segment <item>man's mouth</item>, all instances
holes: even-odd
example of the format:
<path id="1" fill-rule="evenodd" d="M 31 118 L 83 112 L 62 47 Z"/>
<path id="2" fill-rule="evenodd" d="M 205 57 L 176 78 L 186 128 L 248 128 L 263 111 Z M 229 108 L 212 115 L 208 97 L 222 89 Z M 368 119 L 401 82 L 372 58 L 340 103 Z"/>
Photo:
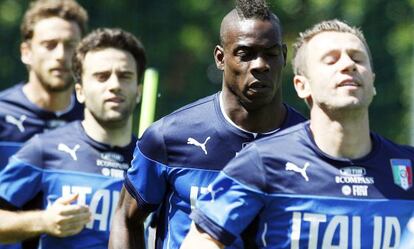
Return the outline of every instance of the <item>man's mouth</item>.
<path id="1" fill-rule="evenodd" d="M 353 78 L 351 78 L 343 80 L 336 86 L 341 87 L 360 87 L 361 85 L 358 80 Z"/>

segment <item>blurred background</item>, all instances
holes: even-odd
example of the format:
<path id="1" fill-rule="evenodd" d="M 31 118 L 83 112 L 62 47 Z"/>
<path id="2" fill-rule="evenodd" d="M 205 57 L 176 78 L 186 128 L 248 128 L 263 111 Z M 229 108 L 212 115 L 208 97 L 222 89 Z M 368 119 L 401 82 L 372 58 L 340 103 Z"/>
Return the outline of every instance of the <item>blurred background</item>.
<path id="1" fill-rule="evenodd" d="M 213 50 L 219 39 L 219 30 L 221 19 L 233 6 L 233 0 L 158 0 L 154 1 L 134 0 L 78 0 L 89 12 L 91 29 L 102 26 L 123 28 L 133 33 L 142 40 L 146 48 L 149 60 L 149 66 L 157 69 L 160 77 L 156 113 L 157 119 L 190 102 L 218 91 L 221 87 L 221 72 L 216 69 L 213 58 Z M 283 24 L 285 41 L 289 50 L 299 32 L 324 19 L 338 18 L 363 29 L 373 55 L 377 94 L 371 107 L 371 126 L 373 130 L 400 143 L 414 144 L 414 0 L 268 0 L 272 10 L 278 15 Z M 20 42 L 19 26 L 22 16 L 30 1 L 26 0 L 0 0 L 0 90 L 27 79 L 26 70 L 20 60 L 19 46 Z M 286 101 L 307 115 L 308 111 L 304 103 L 296 97 L 292 84 L 291 55 L 289 52 L 287 66 L 284 75 L 284 95 Z M 135 117 L 139 116 L 139 107 Z"/>

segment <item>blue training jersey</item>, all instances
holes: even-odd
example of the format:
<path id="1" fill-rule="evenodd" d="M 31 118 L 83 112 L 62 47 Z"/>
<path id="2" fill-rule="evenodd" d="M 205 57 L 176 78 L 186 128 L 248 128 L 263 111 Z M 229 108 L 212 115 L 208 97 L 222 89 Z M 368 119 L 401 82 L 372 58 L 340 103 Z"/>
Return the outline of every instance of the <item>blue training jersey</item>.
<path id="1" fill-rule="evenodd" d="M 224 166 L 247 144 L 258 138 L 270 134 L 256 134 L 244 131 L 231 124 L 228 118 L 224 115 L 219 102 L 220 94 L 218 93 L 188 105 L 161 119 L 148 128 L 137 144 L 134 154 L 134 158 L 125 180 L 125 186 L 128 191 L 136 200 L 139 207 L 148 211 L 158 210 L 156 248 L 179 248 L 190 227 L 191 221 L 189 215 L 198 195 L 209 191 L 210 184 Z M 280 130 L 306 120 L 300 114 L 286 105 L 287 113 Z M 235 243 L 234 247 L 243 248 L 240 240 Z"/>
<path id="2" fill-rule="evenodd" d="M 20 83 L 1 92 L 0 93 L 0 171 L 6 166 L 10 157 L 28 140 L 36 134 L 50 130 L 69 122 L 83 119 L 83 106 L 76 101 L 75 95 L 72 95 L 72 104 L 65 110 L 61 112 L 51 112 L 42 109 L 30 101 L 23 92 L 24 83 Z M 4 245 L 0 243 L 0 249 L 21 249 L 20 243 L 14 244 Z M 28 205 L 27 209 L 31 209 L 38 204 L 34 201 Z"/>
<path id="3" fill-rule="evenodd" d="M 398 145 L 374 133 L 370 133 L 373 147 L 369 154 L 359 159 L 333 158 L 316 147 L 307 122 L 251 144 L 227 165 L 212 185 L 212 191 L 200 197 L 191 216 L 196 224 L 213 237 L 226 245 L 231 244 L 253 221 L 257 221 L 255 231 L 251 234 L 255 244 L 249 248 L 308 249 L 326 248 L 349 249 L 411 248 L 405 244 L 409 238 L 409 223 L 413 223 L 414 199 L 412 164 L 414 157 L 414 148 Z"/>
<path id="4" fill-rule="evenodd" d="M 125 147 L 115 147 L 97 142 L 87 136 L 80 122 L 80 120 L 49 132 L 35 136 L 24 145 L 12 158 L 4 170 L 0 172 L 0 197 L 15 207 L 20 208 L 27 202 L 40 193 L 43 197 L 43 209 L 50 205 L 59 197 L 76 193 L 80 194 L 76 202 L 82 205 L 88 205 L 92 215 L 92 221 L 86 225 L 82 232 L 76 235 L 64 238 L 58 238 L 42 234 L 40 241 L 41 247 L 47 249 L 62 249 L 66 248 L 77 249 L 102 249 L 107 248 L 109 237 L 110 223 L 118 201 L 124 174 L 128 168 L 131 161 L 136 139 L 132 138 L 131 143 Z"/>
<path id="5" fill-rule="evenodd" d="M 25 142 L 36 134 L 53 129 L 66 123 L 76 120 L 81 120 L 83 117 L 83 106 L 77 102 L 74 95 L 72 97 L 72 103 L 67 110 L 60 112 L 53 112 L 44 110 L 39 107 L 30 101 L 23 92 L 24 83 L 20 83 L 10 88 L 0 92 L 0 154 L 2 155 L 0 158 L 0 171 L 7 163 L 8 157 L 16 152 L 21 146 Z"/>

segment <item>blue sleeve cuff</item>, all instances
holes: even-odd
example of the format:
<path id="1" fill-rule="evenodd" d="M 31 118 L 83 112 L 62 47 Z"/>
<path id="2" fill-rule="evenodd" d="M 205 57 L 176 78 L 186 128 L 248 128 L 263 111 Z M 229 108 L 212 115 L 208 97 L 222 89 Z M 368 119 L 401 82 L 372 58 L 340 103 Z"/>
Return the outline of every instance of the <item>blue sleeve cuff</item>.
<path id="1" fill-rule="evenodd" d="M 218 225 L 213 221 L 206 216 L 199 210 L 196 209 L 191 212 L 190 217 L 195 223 L 196 225 L 213 238 L 219 241 L 226 246 L 230 246 L 235 241 L 236 237 L 236 236 L 227 231 L 223 228 Z"/>
<path id="2" fill-rule="evenodd" d="M 158 205 L 156 204 L 151 204 L 142 199 L 140 195 L 135 189 L 129 179 L 127 175 L 125 175 L 124 184 L 125 188 L 134 199 L 136 200 L 138 208 L 143 211 L 146 212 L 150 213 L 154 211 L 158 208 Z"/>

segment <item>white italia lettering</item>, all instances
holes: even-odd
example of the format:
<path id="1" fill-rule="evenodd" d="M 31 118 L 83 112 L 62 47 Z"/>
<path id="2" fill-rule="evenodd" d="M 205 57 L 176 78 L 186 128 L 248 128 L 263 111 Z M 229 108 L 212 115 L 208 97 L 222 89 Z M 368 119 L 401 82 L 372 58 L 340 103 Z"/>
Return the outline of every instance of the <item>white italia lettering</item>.
<path id="1" fill-rule="evenodd" d="M 374 219 L 374 230 L 373 245 L 373 249 L 380 249 L 381 241 L 377 238 L 381 238 L 382 230 L 382 217 L 375 216 Z"/>
<path id="2" fill-rule="evenodd" d="M 112 191 L 105 189 L 100 189 L 93 193 L 91 187 L 71 186 L 66 185 L 62 187 L 62 195 L 65 196 L 76 193 L 80 195 L 77 200 L 77 204 L 82 205 L 88 205 L 93 218 L 91 220 L 86 226 L 86 228 L 91 229 L 96 229 L 100 231 L 109 231 L 109 227 L 119 198 L 119 191 Z M 88 199 L 90 199 L 90 203 L 86 203 Z"/>
<path id="3" fill-rule="evenodd" d="M 299 212 L 295 212 L 293 213 L 292 222 L 291 243 L 291 249 L 299 249 L 299 244 L 301 233 L 301 224 L 302 214 Z"/>
<path id="4" fill-rule="evenodd" d="M 86 200 L 86 196 L 92 193 L 92 188 L 88 187 L 80 186 L 71 186 L 65 185 L 63 186 L 62 187 L 62 196 L 68 196 L 72 194 L 78 194 L 77 203 L 77 204 L 82 205 L 87 205 Z"/>
<path id="5" fill-rule="evenodd" d="M 400 241 L 401 233 L 401 229 L 400 224 L 397 218 L 395 217 L 386 217 L 385 219 L 384 240 L 383 244 L 382 249 L 394 249 L 398 248 Z M 391 245 L 392 241 L 391 242 L 393 236 L 395 239 L 393 245 Z"/>
<path id="6" fill-rule="evenodd" d="M 361 217 L 359 216 L 353 216 L 352 219 L 352 231 L 353 235 L 352 244 L 352 249 L 360 249 L 361 247 Z"/>
<path id="7" fill-rule="evenodd" d="M 323 239 L 323 244 L 322 248 L 327 249 L 347 249 L 348 247 L 348 235 L 349 221 L 347 216 L 334 216 L 327 226 Z M 337 245 L 332 245 L 335 233 L 338 228 L 339 230 L 340 237 L 339 244 Z"/>
<path id="8" fill-rule="evenodd" d="M 308 245 L 308 249 L 317 249 L 318 238 L 319 230 L 319 224 L 322 222 L 326 222 L 326 215 L 317 214 L 309 213 L 305 213 L 303 219 L 305 221 L 310 222 L 309 241 Z"/>
<path id="9" fill-rule="evenodd" d="M 401 225 L 397 217 L 387 216 L 382 217 L 378 216 L 373 217 L 372 238 L 361 237 L 363 229 L 362 226 L 370 226 L 371 222 L 366 221 L 362 222 L 361 216 L 350 216 L 339 215 L 331 217 L 323 214 L 309 213 L 293 212 L 290 238 L 291 242 L 290 249 L 297 249 L 305 247 L 306 240 L 301 241 L 302 237 L 308 239 L 307 248 L 312 249 L 318 248 L 318 242 L 322 249 L 361 249 L 361 245 L 372 245 L 368 248 L 377 249 L 395 249 L 399 248 L 401 236 Z M 360 243 L 363 239 L 366 243 Z M 308 233 L 304 236 L 302 233 Z M 305 223 L 309 223 L 306 227 Z"/>
<path id="10" fill-rule="evenodd" d="M 110 202 L 110 191 L 105 189 L 101 189 L 96 191 L 91 200 L 90 206 L 90 210 L 93 215 L 91 220 L 86 226 L 87 228 L 92 229 L 95 221 L 99 221 L 99 230 L 101 231 L 105 231 L 107 227 L 107 222 L 109 214 Z M 99 212 L 98 214 L 98 206 L 101 202 L 101 208 L 102 206 L 100 214 Z"/>

